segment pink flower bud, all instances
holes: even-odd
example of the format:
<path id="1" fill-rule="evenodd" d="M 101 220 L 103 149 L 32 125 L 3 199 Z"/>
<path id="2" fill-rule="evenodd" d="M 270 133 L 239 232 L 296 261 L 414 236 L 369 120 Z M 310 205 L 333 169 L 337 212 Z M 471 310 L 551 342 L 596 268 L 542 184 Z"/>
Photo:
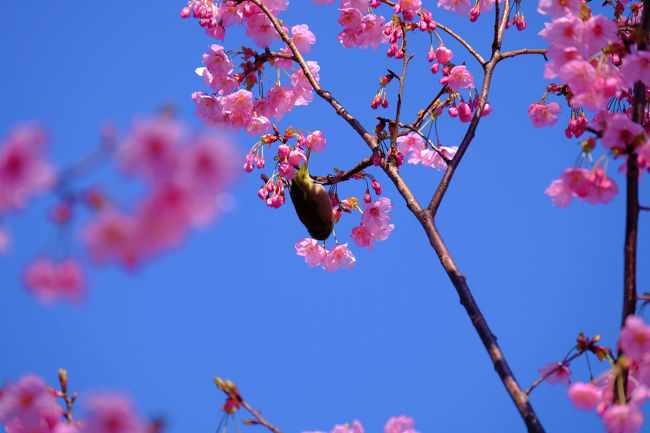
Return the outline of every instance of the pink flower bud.
<path id="1" fill-rule="evenodd" d="M 469 20 L 472 22 L 476 22 L 480 14 L 480 10 L 478 6 L 479 5 L 476 5 L 470 9 Z"/>
<path id="2" fill-rule="evenodd" d="M 431 46 L 429 51 L 427 55 L 427 59 L 429 62 L 433 62 L 436 58 L 436 54 L 433 48 L 433 46 Z"/>
<path id="3" fill-rule="evenodd" d="M 440 67 L 440 63 L 433 63 L 430 68 L 431 72 L 435 74 L 436 73 L 438 72 Z"/>
<path id="4" fill-rule="evenodd" d="M 399 49 L 399 50 L 395 52 L 395 59 L 402 59 L 404 56 L 403 50 L 401 49 Z"/>
<path id="5" fill-rule="evenodd" d="M 454 118 L 458 116 L 458 108 L 455 106 L 450 106 L 448 110 L 450 117 Z"/>
<path id="6" fill-rule="evenodd" d="M 470 105 L 465 102 L 461 102 L 458 106 L 458 111 L 461 122 L 462 122 L 466 123 L 471 121 L 473 113 L 471 108 Z"/>
<path id="7" fill-rule="evenodd" d="M 287 157 L 291 151 L 291 149 L 288 145 L 284 144 L 283 144 L 279 146 L 278 147 L 278 155 L 279 155 L 281 159 L 283 159 Z"/>
<path id="8" fill-rule="evenodd" d="M 185 6 L 187 7 L 182 8 L 180 14 L 182 18 L 187 18 L 190 16 L 191 12 L 191 8 L 189 6 Z"/>
<path id="9" fill-rule="evenodd" d="M 372 199 L 370 194 L 368 189 L 364 195 L 364 202 L 366 203 L 370 203 Z"/>
<path id="10" fill-rule="evenodd" d="M 380 183 L 375 179 L 372 181 L 372 185 L 371 185 L 377 195 L 380 195 L 382 191 Z"/>
<path id="11" fill-rule="evenodd" d="M 441 46 L 436 49 L 435 55 L 438 61 L 439 62 L 444 64 L 450 61 L 453 57 L 453 51 L 443 46 Z"/>
<path id="12" fill-rule="evenodd" d="M 384 94 L 384 97 L 381 104 L 383 108 L 387 108 L 388 106 L 388 101 L 386 96 Z"/>
<path id="13" fill-rule="evenodd" d="M 492 110 L 492 108 L 490 104 L 486 102 L 483 109 L 482 114 L 481 112 L 481 117 L 484 117 L 490 114 Z"/>

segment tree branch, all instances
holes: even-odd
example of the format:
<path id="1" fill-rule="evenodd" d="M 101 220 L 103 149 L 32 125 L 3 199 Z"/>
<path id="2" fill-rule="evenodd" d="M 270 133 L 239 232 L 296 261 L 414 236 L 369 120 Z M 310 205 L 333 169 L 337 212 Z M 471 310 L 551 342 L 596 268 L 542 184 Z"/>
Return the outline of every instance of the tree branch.
<path id="1" fill-rule="evenodd" d="M 503 53 L 501 53 L 501 59 L 509 58 L 521 55 L 528 54 L 538 54 L 542 55 L 546 60 L 546 54 L 547 50 L 545 49 L 520 49 L 516 50 L 510 51 Z"/>
<path id="2" fill-rule="evenodd" d="M 637 155 L 635 148 L 630 148 L 628 152 L 626 176 L 627 189 L 626 194 L 626 217 L 624 259 L 624 290 L 622 320 L 622 327 L 628 316 L 635 314 L 637 297 L 636 292 L 636 262 L 638 227 L 638 219 L 640 208 L 638 198 L 639 182 L 639 169 Z M 641 82 L 636 82 L 634 86 L 634 100 L 632 120 L 642 125 L 645 116 L 646 94 L 645 85 Z M 644 35 L 637 43 L 638 51 L 647 51 L 648 47 L 647 35 L 650 28 L 650 0 L 644 0 L 644 8 L 641 23 Z"/>
<path id="3" fill-rule="evenodd" d="M 365 158 L 352 168 L 348 171 L 343 172 L 343 174 L 335 176 L 328 175 L 326 176 L 310 176 L 313 180 L 324 185 L 333 185 L 345 181 L 349 180 L 357 174 L 361 172 L 366 168 L 373 165 L 373 156 Z"/>

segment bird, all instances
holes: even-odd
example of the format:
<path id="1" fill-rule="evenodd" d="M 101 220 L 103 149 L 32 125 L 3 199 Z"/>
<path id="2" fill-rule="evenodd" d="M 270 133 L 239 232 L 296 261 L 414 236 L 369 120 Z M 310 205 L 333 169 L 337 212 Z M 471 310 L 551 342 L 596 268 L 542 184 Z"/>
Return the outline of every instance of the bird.
<path id="1" fill-rule="evenodd" d="M 290 195 L 293 205 L 300 220 L 307 229 L 312 238 L 324 241 L 329 237 L 333 229 L 333 224 L 332 203 L 329 194 L 322 185 L 313 181 L 309 174 L 307 165 L 309 158 L 309 152 L 308 150 L 307 159 L 296 173 L 290 184 L 289 189 Z"/>

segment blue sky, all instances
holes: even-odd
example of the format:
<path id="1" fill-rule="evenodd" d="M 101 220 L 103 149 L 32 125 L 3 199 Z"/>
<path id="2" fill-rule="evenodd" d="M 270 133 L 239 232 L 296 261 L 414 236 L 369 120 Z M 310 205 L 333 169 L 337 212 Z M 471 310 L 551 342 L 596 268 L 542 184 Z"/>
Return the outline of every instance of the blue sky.
<path id="1" fill-rule="evenodd" d="M 244 397 L 284 432 L 330 430 L 334 425 L 359 419 L 369 432 L 380 432 L 389 416 L 405 414 L 413 417 L 420 432 L 521 432 L 523 426 L 421 228 L 382 172 L 373 171 L 396 206 L 391 213 L 396 230 L 370 253 L 352 246 L 358 264 L 350 271 L 331 273 L 309 268 L 295 253 L 294 242 L 307 235 L 290 205 L 273 211 L 256 197 L 260 174 L 243 175 L 233 190 L 233 207 L 210 228 L 193 233 L 181 247 L 131 273 L 112 265 L 96 267 L 88 263 L 78 237 L 73 237 L 72 255 L 83 260 L 91 283 L 88 296 L 80 307 L 61 304 L 50 308 L 37 303 L 20 284 L 21 270 L 38 253 L 52 248 L 51 229 L 45 215 L 54 198 L 39 197 L 26 209 L 2 220 L 13 236 L 12 253 L 0 259 L 1 379 L 14 380 L 27 371 L 37 373 L 54 385 L 58 368 L 69 369 L 70 386 L 83 396 L 95 390 L 120 390 L 131 394 L 144 415 L 164 417 L 169 433 L 212 431 L 217 427 L 223 398 L 211 380 L 216 375 L 235 381 Z M 624 183 L 615 160 L 609 169 L 621 192 L 609 206 L 575 202 L 564 210 L 554 207 L 542 190 L 576 160 L 578 145 L 564 137 L 562 122 L 550 129 L 533 129 L 526 108 L 541 97 L 548 82 L 542 80 L 543 57 L 529 56 L 505 61 L 497 67 L 489 99 L 494 113 L 484 118 L 443 202 L 436 222 L 523 387 L 537 379 L 537 368 L 565 356 L 579 332 L 602 335 L 604 344 L 614 346 L 621 314 L 624 213 Z M 0 44 L 0 80 L 5 83 L 0 111 L 0 136 L 19 121 L 40 120 L 51 129 L 50 158 L 65 167 L 94 149 L 102 122 L 112 119 L 123 131 L 135 116 L 152 113 L 165 104 L 174 104 L 180 117 L 201 129 L 189 96 L 196 90 L 208 90 L 194 72 L 211 41 L 194 20 L 180 20 L 181 3 L 168 0 L 156 3 L 119 1 L 97 4 L 62 3 L 50 8 L 36 2 L 9 2 L 0 18 L 6 43 Z M 307 57 L 320 63 L 321 84 L 370 130 L 375 115 L 385 115 L 393 110 L 369 110 L 379 77 L 402 66 L 379 50 L 344 49 L 337 41 L 336 7 L 294 1 L 290 11 L 280 16 L 287 25 L 307 23 L 319 40 Z M 310 171 L 317 175 L 348 168 L 369 154 L 366 146 L 329 106 L 317 99 L 311 106 L 294 109 L 277 126 L 324 130 L 328 143 L 325 153 L 311 160 Z M 574 411 L 564 389 L 543 384 L 532 393 L 532 402 L 547 431 L 604 432 L 596 414 Z M 406 82 L 404 116 L 411 120 L 440 89 L 425 60 L 429 39 L 418 33 L 412 46 L 418 50 Z M 441 10 L 433 17 L 462 33 L 485 56 L 489 55 L 493 16 L 489 13 L 474 24 Z M 503 48 L 545 47 L 537 33 L 544 23 L 532 3 L 523 5 L 529 27 L 523 32 L 508 30 Z M 142 190 L 142 183 L 120 180 L 114 165 L 107 165 L 79 185 L 101 183 L 127 202 Z M 420 201 L 427 203 L 442 174 L 430 168 L 405 165 L 402 172 Z M 638 288 L 644 292 L 650 283 L 647 215 L 641 215 Z M 442 144 L 458 145 L 465 126 L 446 117 L 438 124 Z M 482 78 L 476 62 L 441 32 L 459 64 L 464 59 L 478 81 Z M 344 243 L 360 216 L 345 217 L 335 230 Z M 339 186 L 340 194 L 362 196 L 366 185 L 349 183 Z M 236 30 L 225 39 L 227 48 L 241 48 L 243 32 Z M 572 364 L 576 380 L 588 380 L 585 361 Z M 242 134 L 238 136 L 242 156 L 256 140 Z M 641 202 L 650 204 L 643 180 Z M 388 90 L 392 108 L 396 98 L 394 85 Z M 606 367 L 593 361 L 596 374 Z"/>

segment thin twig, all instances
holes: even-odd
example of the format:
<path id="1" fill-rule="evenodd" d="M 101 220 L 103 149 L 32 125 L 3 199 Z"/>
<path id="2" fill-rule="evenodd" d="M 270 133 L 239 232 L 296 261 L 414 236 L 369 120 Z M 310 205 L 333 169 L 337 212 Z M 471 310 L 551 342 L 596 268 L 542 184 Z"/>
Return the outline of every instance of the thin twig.
<path id="1" fill-rule="evenodd" d="M 313 180 L 324 185 L 333 185 L 350 179 L 356 175 L 361 172 L 366 168 L 373 165 L 373 155 L 362 160 L 350 170 L 346 171 L 339 175 L 335 176 L 310 176 Z"/>
<path id="2" fill-rule="evenodd" d="M 401 111 L 403 90 L 404 90 L 405 78 L 408 65 L 410 58 L 407 54 L 407 39 L 406 35 L 407 33 L 405 24 L 403 22 L 402 27 L 402 45 L 401 49 L 403 58 L 403 67 L 401 76 L 399 78 L 399 83 L 400 83 L 397 103 L 396 106 L 396 110 L 395 119 L 393 125 L 394 126 L 391 132 L 391 148 L 395 148 L 398 129 L 396 124 L 399 124 Z"/>
<path id="3" fill-rule="evenodd" d="M 528 54 L 539 54 L 545 57 L 546 60 L 546 55 L 547 49 L 519 49 L 517 50 L 510 51 L 503 53 L 501 53 L 501 59 L 509 58 L 521 55 Z"/>
<path id="4" fill-rule="evenodd" d="M 432 114 L 435 109 L 439 108 L 437 103 L 442 95 L 447 92 L 448 86 L 445 84 L 441 89 L 434 99 L 430 102 L 426 109 L 420 111 L 416 119 L 412 124 L 413 128 L 419 129 L 422 123 L 428 116 Z"/>

